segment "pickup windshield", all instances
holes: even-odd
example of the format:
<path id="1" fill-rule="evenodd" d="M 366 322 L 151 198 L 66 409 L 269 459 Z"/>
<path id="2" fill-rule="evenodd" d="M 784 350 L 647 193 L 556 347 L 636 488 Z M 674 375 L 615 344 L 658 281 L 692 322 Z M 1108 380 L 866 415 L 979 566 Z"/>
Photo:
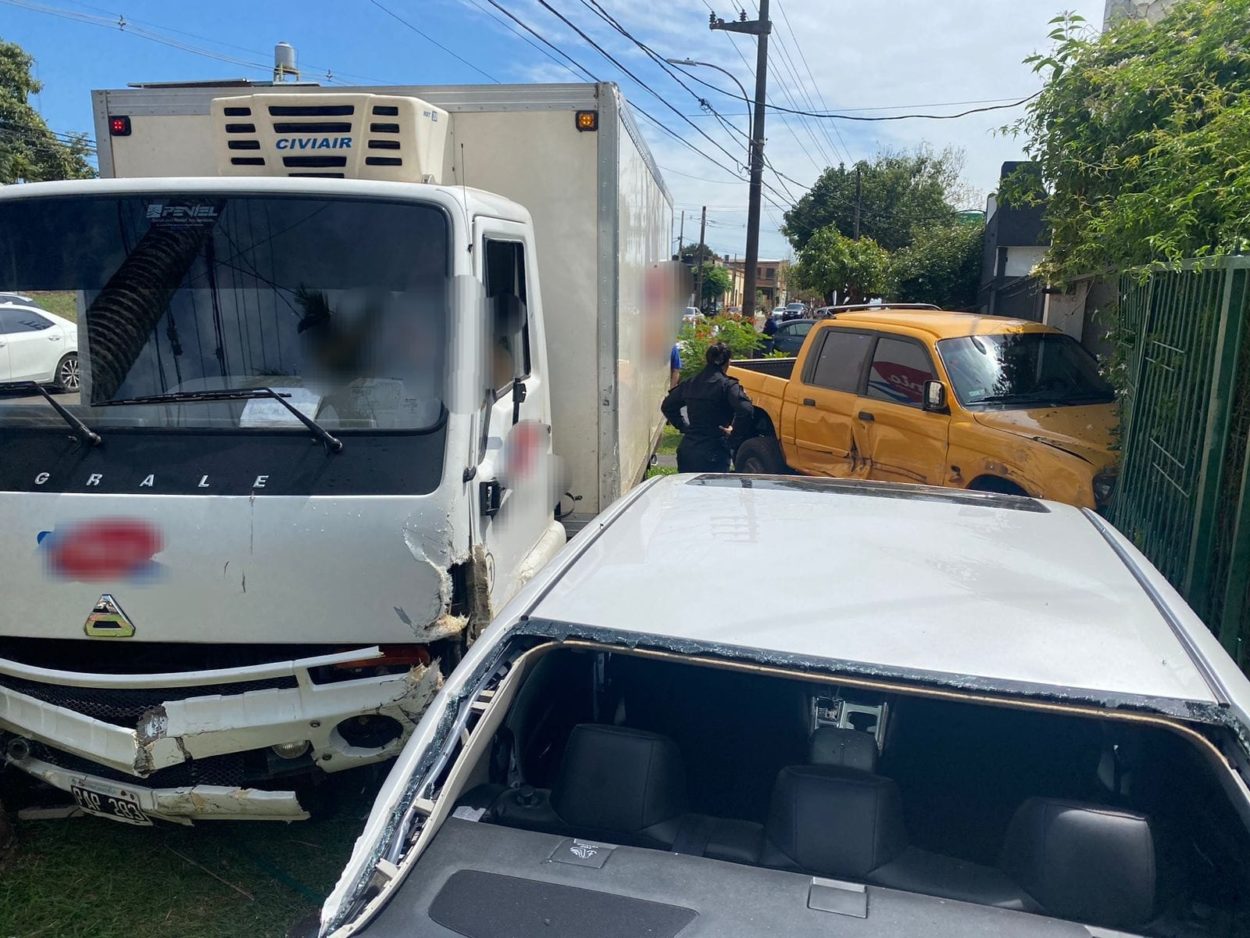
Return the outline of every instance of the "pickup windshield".
<path id="1" fill-rule="evenodd" d="M 1065 335 L 1050 333 L 1014 333 L 977 335 L 941 340 L 937 346 L 960 403 L 965 406 L 994 405 L 1012 408 L 1077 405 L 1110 402 L 1114 400 L 1114 390 L 1099 376 L 1096 362 L 1076 341 Z"/>
<path id="2" fill-rule="evenodd" d="M 204 392 L 270 387 L 320 427 L 337 430 L 422 430 L 438 424 L 443 413 L 449 296 L 448 224 L 444 214 L 434 206 L 375 200 L 206 194 L 16 199 L 0 203 L 0 290 L 28 293 L 77 324 L 82 379 L 80 395 L 65 395 L 59 400 L 93 429 L 121 426 L 236 429 L 303 428 L 297 416 L 269 395 L 217 395 L 205 402 Z M 0 424 L 62 423 L 52 408 L 25 406 L 27 397 L 11 392 L 0 397 Z M 164 399 L 120 408 L 109 404 L 159 397 Z"/>

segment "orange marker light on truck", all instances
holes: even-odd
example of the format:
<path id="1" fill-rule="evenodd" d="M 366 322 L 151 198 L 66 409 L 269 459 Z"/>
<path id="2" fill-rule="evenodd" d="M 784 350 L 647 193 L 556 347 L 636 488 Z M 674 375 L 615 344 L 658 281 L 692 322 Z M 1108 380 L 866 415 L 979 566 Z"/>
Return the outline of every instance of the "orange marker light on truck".
<path id="1" fill-rule="evenodd" d="M 593 110 L 585 110 L 581 111 L 577 111 L 575 117 L 575 124 L 578 132 L 597 131 L 598 125 L 598 112 Z"/>

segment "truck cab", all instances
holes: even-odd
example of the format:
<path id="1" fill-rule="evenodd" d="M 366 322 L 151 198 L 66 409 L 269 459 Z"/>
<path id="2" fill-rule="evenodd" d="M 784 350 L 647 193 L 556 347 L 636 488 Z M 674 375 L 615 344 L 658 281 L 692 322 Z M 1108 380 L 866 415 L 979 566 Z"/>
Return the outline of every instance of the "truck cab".
<path id="1" fill-rule="evenodd" d="M 303 91 L 205 97 L 216 144 L 217 176 L 146 176 L 8 187 L 0 195 L 0 269 L 3 288 L 71 296 L 76 307 L 82 382 L 78 393 L 53 396 L 37 385 L 10 386 L 0 400 L 0 508 L 6 520 L 0 554 L 8 601 L 0 622 L 0 741 L 9 764 L 72 796 L 83 811 L 131 823 L 219 818 L 295 819 L 307 817 L 307 791 L 325 775 L 393 757 L 467 643 L 566 540 L 557 503 L 580 484 L 558 474 L 553 439 L 573 440 L 573 426 L 556 426 L 540 258 L 547 247 L 528 207 L 502 193 L 444 184 L 446 111 L 410 95 Z M 666 379 L 668 341 L 654 366 L 636 361 L 639 375 Z M 134 117 L 136 145 L 156 145 Z"/>

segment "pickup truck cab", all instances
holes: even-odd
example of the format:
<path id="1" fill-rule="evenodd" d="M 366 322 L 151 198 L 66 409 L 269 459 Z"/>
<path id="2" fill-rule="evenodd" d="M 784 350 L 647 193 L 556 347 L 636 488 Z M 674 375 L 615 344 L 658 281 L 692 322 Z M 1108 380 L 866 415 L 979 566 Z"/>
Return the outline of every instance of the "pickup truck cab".
<path id="1" fill-rule="evenodd" d="M 1050 327 L 1028 321 L 933 310 L 883 308 L 842 313 L 814 323 L 796 358 L 734 363 L 730 370 L 757 406 L 757 425 L 736 439 L 735 466 L 746 472 L 795 472 L 808 475 L 910 482 L 1048 498 L 1083 507 L 1102 507 L 1110 497 L 1115 477 L 1112 433 L 1115 421 L 1114 392 L 1099 376 L 1094 359 L 1074 340 Z"/>

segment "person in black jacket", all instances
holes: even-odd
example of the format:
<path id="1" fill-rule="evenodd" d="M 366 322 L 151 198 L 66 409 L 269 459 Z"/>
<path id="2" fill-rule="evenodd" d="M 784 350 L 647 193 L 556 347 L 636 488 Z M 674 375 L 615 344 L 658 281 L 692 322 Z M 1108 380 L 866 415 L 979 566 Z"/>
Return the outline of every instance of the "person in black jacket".
<path id="1" fill-rule="evenodd" d="M 668 393 L 661 406 L 664 417 L 683 434 L 676 453 L 679 472 L 729 472 L 731 454 L 728 437 L 735 418 L 745 422 L 753 419 L 754 407 L 736 379 L 728 377 L 726 373 L 731 356 L 729 348 L 723 343 L 716 343 L 707 349 L 704 368 L 697 374 L 679 384 Z"/>

